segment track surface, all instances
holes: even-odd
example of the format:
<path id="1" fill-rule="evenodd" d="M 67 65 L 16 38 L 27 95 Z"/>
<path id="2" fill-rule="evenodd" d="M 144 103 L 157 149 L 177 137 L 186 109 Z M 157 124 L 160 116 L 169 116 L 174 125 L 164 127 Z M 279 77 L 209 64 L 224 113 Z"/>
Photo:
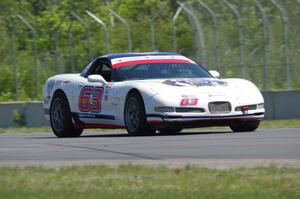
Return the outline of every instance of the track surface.
<path id="1" fill-rule="evenodd" d="M 0 134 L 0 166 L 13 166 L 34 165 L 57 166 L 74 165 L 97 164 L 101 163 L 115 165 L 131 163 L 149 165 L 157 165 L 164 164 L 172 167 L 183 166 L 187 164 L 193 164 L 216 168 L 224 168 L 240 166 L 247 167 L 262 165 L 276 164 L 282 166 L 293 166 L 300 167 L 300 128 L 285 129 L 259 129 L 258 131 L 249 133 L 233 133 L 228 130 L 212 130 L 214 131 L 193 130 L 185 131 L 180 135 L 140 137 L 132 137 L 127 135 L 125 131 L 121 130 L 117 130 L 98 132 L 84 132 L 82 137 L 78 138 L 57 138 L 51 133 Z"/>

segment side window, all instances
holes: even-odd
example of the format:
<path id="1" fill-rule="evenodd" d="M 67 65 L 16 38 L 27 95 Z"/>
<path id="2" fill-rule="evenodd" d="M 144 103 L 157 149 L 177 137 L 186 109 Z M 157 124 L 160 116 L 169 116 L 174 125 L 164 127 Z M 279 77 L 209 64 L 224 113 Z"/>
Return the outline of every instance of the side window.
<path id="1" fill-rule="evenodd" d="M 108 63 L 104 60 L 96 60 L 93 64 L 93 65 L 89 73 L 89 75 L 95 74 L 99 74 L 99 75 L 103 76 L 104 79 L 108 82 L 112 81 L 111 80 L 111 68 Z"/>
<path id="2" fill-rule="evenodd" d="M 101 71 L 98 73 L 103 76 L 104 79 L 108 82 L 112 81 L 111 80 L 111 68 L 107 65 L 104 63 L 102 63 Z"/>

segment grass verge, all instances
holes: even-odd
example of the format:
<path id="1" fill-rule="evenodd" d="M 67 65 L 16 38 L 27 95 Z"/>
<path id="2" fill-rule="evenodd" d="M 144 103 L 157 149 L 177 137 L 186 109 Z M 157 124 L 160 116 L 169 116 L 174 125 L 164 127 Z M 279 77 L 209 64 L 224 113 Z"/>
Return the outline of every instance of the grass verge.
<path id="1" fill-rule="evenodd" d="M 52 132 L 51 128 L 46 126 L 44 127 L 38 127 L 34 128 L 28 127 L 18 127 L 4 128 L 0 128 L 0 133 L 25 133 L 42 132 Z"/>
<path id="2" fill-rule="evenodd" d="M 83 198 L 96 199 L 114 198 L 131 199 L 135 198 L 152 199 L 197 198 L 220 199 L 226 198 L 235 199 L 255 199 L 260 198 L 269 199 L 300 198 L 300 168 L 278 168 L 274 166 L 245 169 L 219 170 L 192 167 L 188 166 L 180 169 L 171 169 L 164 167 L 153 168 L 149 167 L 130 165 L 124 165 L 115 168 L 101 165 L 103 166 L 94 166 L 55 168 L 30 167 L 18 168 L 0 168 L 0 198 L 10 199 L 13 198 L 41 198 L 48 199 L 52 198 L 63 199 L 74 198 L 78 199 Z"/>
<path id="3" fill-rule="evenodd" d="M 259 128 L 300 128 L 300 119 L 295 119 L 291 120 L 263 120 L 261 123 Z M 51 128 L 49 127 L 43 127 L 33 128 L 25 127 L 21 127 L 19 128 L 0 128 L 0 133 L 23 133 L 42 132 L 52 132 Z M 210 128 L 199 128 L 199 130 L 204 129 L 202 130 L 211 129 L 222 129 L 227 127 L 212 127 Z M 97 132 L 98 131 L 102 131 L 105 129 L 96 129 Z M 87 130 L 90 131 L 95 131 L 95 130 Z"/>
<path id="4" fill-rule="evenodd" d="M 299 128 L 300 126 L 300 119 L 290 119 L 288 120 L 263 120 L 260 126 L 260 128 Z"/>

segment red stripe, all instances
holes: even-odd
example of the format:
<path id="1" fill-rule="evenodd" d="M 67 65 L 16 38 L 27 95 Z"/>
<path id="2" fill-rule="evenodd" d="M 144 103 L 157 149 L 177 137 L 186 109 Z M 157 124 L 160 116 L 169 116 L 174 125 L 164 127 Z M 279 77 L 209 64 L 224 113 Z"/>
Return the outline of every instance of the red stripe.
<path id="1" fill-rule="evenodd" d="M 113 63 L 112 68 L 117 68 L 127 65 L 141 64 L 146 63 L 192 63 L 192 62 L 188 60 L 178 59 L 152 59 L 146 60 L 148 59 L 142 59 L 144 60 L 139 60 L 127 61 L 119 63 L 114 64 Z"/>

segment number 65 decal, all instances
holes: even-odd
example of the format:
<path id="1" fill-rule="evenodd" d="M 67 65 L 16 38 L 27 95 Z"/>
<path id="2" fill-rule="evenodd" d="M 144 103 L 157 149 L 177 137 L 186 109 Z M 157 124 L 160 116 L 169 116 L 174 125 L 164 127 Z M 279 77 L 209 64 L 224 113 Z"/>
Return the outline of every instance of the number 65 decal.
<path id="1" fill-rule="evenodd" d="M 103 88 L 101 87 L 94 87 L 86 86 L 81 89 L 79 100 L 79 110 L 83 112 L 101 112 L 101 101 L 103 93 Z"/>

